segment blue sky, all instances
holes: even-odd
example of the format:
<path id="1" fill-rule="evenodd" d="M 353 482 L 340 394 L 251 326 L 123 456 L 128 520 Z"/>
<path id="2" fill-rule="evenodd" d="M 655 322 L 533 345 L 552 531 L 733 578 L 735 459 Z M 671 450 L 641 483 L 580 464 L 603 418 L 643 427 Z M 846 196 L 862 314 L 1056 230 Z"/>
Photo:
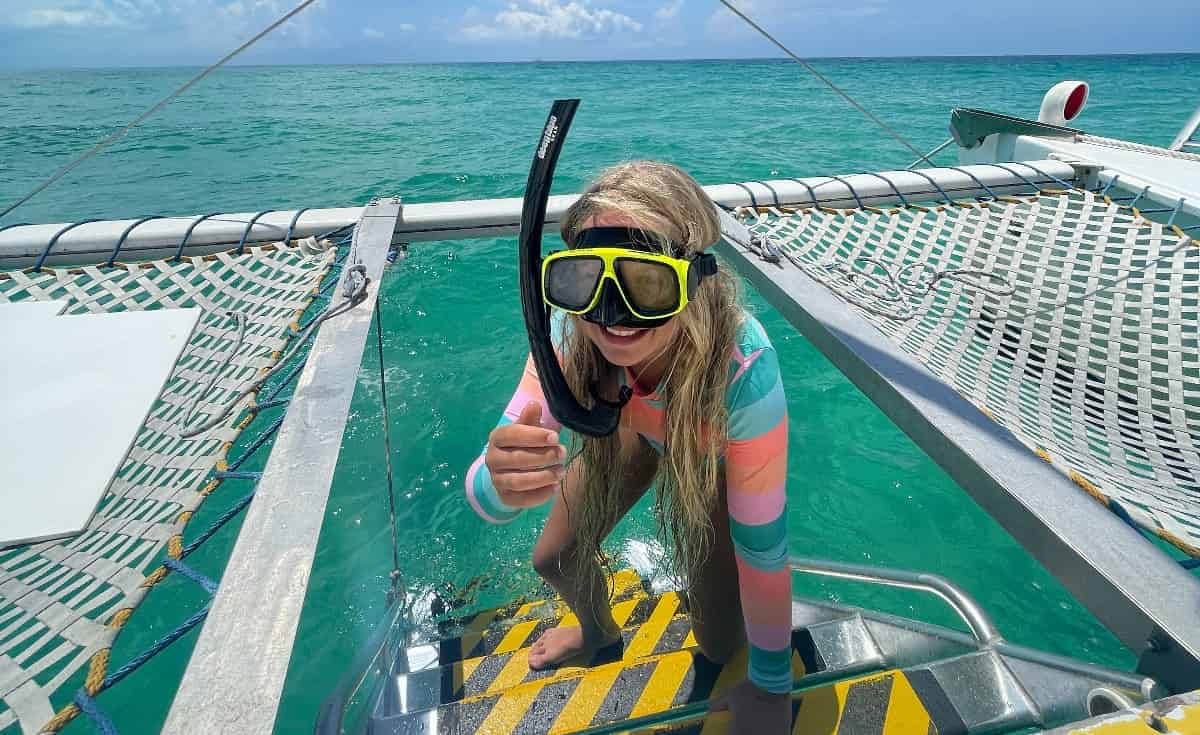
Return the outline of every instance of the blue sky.
<path id="1" fill-rule="evenodd" d="M 777 53 L 714 0 L 417 0 L 402 2 L 371 0 L 322 0 L 245 55 L 248 63 L 356 63 L 594 59 L 763 57 Z M 1178 52 L 1200 52 L 1200 0 L 1006 0 L 738 0 L 737 4 L 805 56 L 851 56 Z M 291 7 L 293 0 L 0 0 L 0 67 L 76 67 L 203 64 L 219 57 Z"/>

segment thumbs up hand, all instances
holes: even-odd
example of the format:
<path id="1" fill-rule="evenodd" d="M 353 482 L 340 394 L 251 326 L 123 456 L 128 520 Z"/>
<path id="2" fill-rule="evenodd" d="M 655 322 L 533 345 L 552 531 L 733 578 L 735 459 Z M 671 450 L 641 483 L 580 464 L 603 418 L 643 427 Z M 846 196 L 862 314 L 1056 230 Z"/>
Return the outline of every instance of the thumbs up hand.
<path id="1" fill-rule="evenodd" d="M 492 431 L 484 461 L 490 472 L 493 484 L 502 502 L 513 508 L 527 508 L 545 503 L 560 487 L 565 471 L 566 448 L 559 443 L 557 433 L 540 426 L 542 405 L 532 400 L 524 407 L 515 423 L 500 426 Z"/>

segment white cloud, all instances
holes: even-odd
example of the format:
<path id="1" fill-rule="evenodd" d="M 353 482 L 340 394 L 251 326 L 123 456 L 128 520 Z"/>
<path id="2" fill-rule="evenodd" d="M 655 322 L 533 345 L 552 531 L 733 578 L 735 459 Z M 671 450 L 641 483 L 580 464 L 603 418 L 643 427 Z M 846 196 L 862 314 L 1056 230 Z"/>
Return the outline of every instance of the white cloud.
<path id="1" fill-rule="evenodd" d="M 408 23 L 402 23 L 397 25 L 397 30 L 403 33 L 410 33 L 416 31 L 416 26 L 412 24 Z"/>
<path id="2" fill-rule="evenodd" d="M 623 31 L 640 32 L 643 25 L 627 15 L 604 8 L 594 8 L 588 0 L 525 0 L 510 3 L 506 9 L 496 14 L 490 23 L 477 23 L 463 27 L 460 34 L 469 41 L 521 40 L 534 38 L 549 39 L 579 39 L 608 35 Z"/>
<path id="3" fill-rule="evenodd" d="M 372 27 L 364 27 L 362 30 L 362 34 L 365 38 L 375 40 L 381 39 L 385 37 L 385 34 L 381 31 Z"/>
<path id="4" fill-rule="evenodd" d="M 676 18 L 679 14 L 684 4 L 684 0 L 674 0 L 662 6 L 656 10 L 655 15 L 659 20 L 670 20 Z"/>
<path id="5" fill-rule="evenodd" d="M 174 48 L 197 50 L 207 53 L 227 51 L 239 42 L 255 34 L 293 8 L 296 0 L 0 0 L 0 27 L 52 30 L 57 29 L 102 29 L 153 34 L 158 41 L 169 38 Z M 291 19 L 260 42 L 261 46 L 283 43 L 293 46 L 308 46 L 320 37 L 319 25 L 313 18 L 325 11 L 326 0 L 319 0 L 303 12 Z"/>
<path id="6" fill-rule="evenodd" d="M 0 26 L 8 26 L 31 29 L 40 28 L 54 28 L 109 27 L 127 25 L 126 21 L 116 14 L 113 9 L 100 2 L 44 2 L 11 11 L 4 7 L 7 3 L 0 5 Z"/>

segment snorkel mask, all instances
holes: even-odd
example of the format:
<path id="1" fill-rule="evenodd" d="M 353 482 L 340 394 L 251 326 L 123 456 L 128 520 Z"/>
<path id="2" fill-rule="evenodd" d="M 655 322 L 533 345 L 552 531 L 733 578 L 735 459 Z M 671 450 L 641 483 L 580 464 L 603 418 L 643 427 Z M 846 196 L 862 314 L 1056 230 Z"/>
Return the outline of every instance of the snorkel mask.
<path id="1" fill-rule="evenodd" d="M 707 252 L 685 257 L 683 248 L 638 228 L 601 226 L 583 229 L 574 236 L 571 249 L 552 252 L 542 263 L 542 291 L 546 304 L 582 318 L 597 325 L 648 329 L 661 326 L 687 307 L 701 281 L 717 272 L 716 258 Z"/>
<path id="2" fill-rule="evenodd" d="M 633 391 L 627 386 L 622 386 L 618 400 L 612 403 L 600 397 L 595 385 L 589 387 L 594 403 L 592 409 L 584 408 L 575 397 L 567 383 L 557 359 L 551 337 L 550 310 L 544 299 L 541 274 L 542 268 L 541 243 L 550 188 L 558 156 L 580 100 L 557 100 L 552 107 L 535 152 L 524 196 L 519 243 L 519 264 L 521 300 L 531 352 L 550 411 L 562 424 L 582 434 L 594 437 L 610 436 L 617 428 L 622 407 L 630 400 Z"/>

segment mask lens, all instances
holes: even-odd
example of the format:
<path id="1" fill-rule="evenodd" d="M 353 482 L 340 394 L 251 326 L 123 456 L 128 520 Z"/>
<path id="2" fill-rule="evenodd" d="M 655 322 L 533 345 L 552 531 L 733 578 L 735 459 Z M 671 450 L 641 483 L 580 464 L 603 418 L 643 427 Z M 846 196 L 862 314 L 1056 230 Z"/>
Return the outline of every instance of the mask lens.
<path id="1" fill-rule="evenodd" d="M 662 263 L 634 259 L 618 258 L 615 265 L 623 290 L 637 311 L 648 316 L 667 313 L 678 308 L 680 300 L 678 279 L 674 270 L 670 267 Z"/>
<path id="2" fill-rule="evenodd" d="M 589 305 L 596 290 L 597 284 L 604 267 L 601 259 L 589 257 L 568 257 L 553 261 L 547 267 L 545 289 L 547 300 L 561 308 L 574 311 L 583 309 Z"/>

